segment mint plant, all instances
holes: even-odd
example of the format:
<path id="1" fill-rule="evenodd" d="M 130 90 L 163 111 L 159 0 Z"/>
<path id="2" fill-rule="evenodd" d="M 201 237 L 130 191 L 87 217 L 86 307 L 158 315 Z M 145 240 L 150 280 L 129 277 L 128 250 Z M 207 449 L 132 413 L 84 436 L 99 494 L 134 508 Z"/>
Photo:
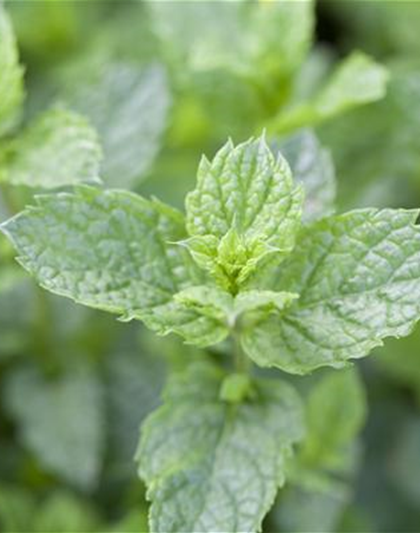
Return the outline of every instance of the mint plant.
<path id="1" fill-rule="evenodd" d="M 341 214 L 301 216 L 314 202 L 304 202 L 304 182 L 295 183 L 289 165 L 280 153 L 273 153 L 263 136 L 236 146 L 229 140 L 211 161 L 204 156 L 199 164 L 196 188 L 186 198 L 186 215 L 154 198 L 149 200 L 131 192 L 80 186 L 73 192 L 37 196 L 36 203 L 0 226 L 17 250 L 19 262 L 48 290 L 88 306 L 118 314 L 122 320 L 139 319 L 159 335 L 178 334 L 190 344 L 209 349 L 187 365 L 186 371 L 170 376 L 162 405 L 144 424 L 137 456 L 140 476 L 146 482 L 151 503 L 150 520 L 152 531 L 259 531 L 279 489 L 285 482 L 295 445 L 305 437 L 304 404 L 293 387 L 273 371 L 272 378 L 258 377 L 254 366 L 273 367 L 292 374 L 307 374 L 320 367 L 346 368 L 353 359 L 365 356 L 386 337 L 407 335 L 420 317 L 420 236 L 416 210 L 364 209 Z M 302 458 L 313 462 L 323 427 L 315 418 L 312 440 L 303 444 Z M 322 152 L 320 168 L 330 173 L 329 161 Z M 360 408 L 356 408 L 354 428 L 359 425 Z M 341 446 L 344 433 L 346 429 L 336 437 Z"/>

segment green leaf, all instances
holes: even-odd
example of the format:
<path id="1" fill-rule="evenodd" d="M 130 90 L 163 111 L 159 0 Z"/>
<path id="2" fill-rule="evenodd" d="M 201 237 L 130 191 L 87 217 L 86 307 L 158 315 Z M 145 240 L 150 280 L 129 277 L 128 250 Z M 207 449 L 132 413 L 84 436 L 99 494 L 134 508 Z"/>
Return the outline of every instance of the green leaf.
<path id="1" fill-rule="evenodd" d="M 211 163 L 204 156 L 198 170 L 198 181 L 196 189 L 188 195 L 186 200 L 187 218 L 187 230 L 195 238 L 185 244 L 190 246 L 193 254 L 198 253 L 202 259 L 200 265 L 210 270 L 225 287 L 243 282 L 256 266 L 257 262 L 268 253 L 275 252 L 281 257 L 289 253 L 293 247 L 296 233 L 300 225 L 301 207 L 303 201 L 301 188 L 294 188 L 291 172 L 285 160 L 280 156 L 276 159 L 267 145 L 264 136 L 257 139 L 252 139 L 235 147 L 230 140 L 217 154 Z"/>
<path id="2" fill-rule="evenodd" d="M 307 430 L 305 439 L 299 453 L 299 461 L 307 468 L 341 468 L 343 455 L 362 427 L 365 420 L 367 407 L 364 389 L 356 370 L 351 368 L 341 371 L 332 371 L 325 375 L 312 389 L 307 400 L 306 416 Z"/>
<path id="3" fill-rule="evenodd" d="M 290 305 L 299 295 L 286 292 L 260 291 L 254 290 L 241 292 L 234 297 L 230 293 L 210 285 L 203 285 L 190 287 L 178 293 L 174 297 L 175 301 L 203 316 L 214 320 L 220 330 L 221 340 L 223 340 L 240 321 L 246 322 L 249 328 L 250 321 L 260 320 L 271 313 L 281 312 Z M 190 342 L 194 343 L 194 338 L 191 338 Z"/>
<path id="4" fill-rule="evenodd" d="M 161 2 L 149 2 L 148 7 L 152 15 L 152 21 L 160 38 L 164 43 L 166 55 L 173 62 L 178 62 L 195 72 L 223 69 L 249 77 L 259 78 L 276 74 L 281 78 L 297 68 L 303 59 L 311 43 L 313 27 L 313 2 L 294 2 L 280 1 L 251 3 L 241 2 L 217 3 L 192 3 L 176 4 Z"/>
<path id="5" fill-rule="evenodd" d="M 257 139 L 252 139 L 235 147 L 229 140 L 210 163 L 204 155 L 198 169 L 197 188 L 189 194 L 186 201 L 187 215 L 187 227 L 190 235 L 212 235 L 220 239 L 226 235 L 232 228 L 236 229 L 239 235 L 244 235 L 249 240 L 264 239 L 274 246 L 290 248 L 300 209 L 300 196 L 294 188 L 290 170 L 285 160 L 280 156 L 276 159 L 267 145 L 264 136 Z M 277 233 L 287 233 L 279 237 Z"/>
<path id="6" fill-rule="evenodd" d="M 286 290 L 300 295 L 299 299 L 280 317 L 272 316 L 259 324 L 251 331 L 245 331 L 242 338 L 244 349 L 254 361 L 263 366 L 275 366 L 289 372 L 302 374 L 324 365 L 344 367 L 349 359 L 363 357 L 373 348 L 381 344 L 384 337 L 408 335 L 420 315 L 420 234 L 415 222 L 418 215 L 416 211 L 366 209 L 320 220 L 302 231 L 293 254 L 279 269 L 273 290 Z"/>
<path id="7" fill-rule="evenodd" d="M 356 52 L 351 55 L 338 66 L 328 81 L 311 100 L 298 104 L 275 117 L 269 125 L 269 131 L 275 133 L 284 133 L 303 126 L 314 125 L 364 104 L 376 101 L 384 97 L 389 76 L 387 70 L 368 56 L 360 52 Z"/>
<path id="8" fill-rule="evenodd" d="M 3 163 L 5 167 L 5 178 L 9 183 L 49 189 L 86 182 L 99 182 L 99 167 L 102 156 L 96 132 L 82 116 L 61 108 L 53 108 L 38 117 L 17 139 L 10 142 L 5 148 L 5 157 Z"/>
<path id="9" fill-rule="evenodd" d="M 23 70 L 18 61 L 18 53 L 16 41 L 12 26 L 10 20 L 3 7 L 2 3 L 0 3 L 0 136 L 5 134 L 16 125 L 20 114 L 24 95 L 23 80 Z"/>
<path id="10" fill-rule="evenodd" d="M 411 59 L 401 58 L 388 63 L 391 75 L 386 97 L 373 105 L 363 107 L 322 126 L 320 133 L 324 143 L 331 148 L 340 183 L 340 206 L 347 209 L 355 206 L 366 207 L 395 207 L 403 205 L 412 205 L 412 195 L 416 193 L 419 178 L 420 158 L 420 61 L 416 58 Z M 380 137 L 381 143 L 375 142 Z"/>
<path id="11" fill-rule="evenodd" d="M 70 89 L 66 89 L 65 94 L 72 107 L 88 117 L 99 133 L 104 150 L 104 158 L 101 175 L 106 183 L 111 186 L 126 188 L 132 186 L 137 179 L 145 176 L 160 148 L 170 106 L 170 97 L 167 78 L 164 69 L 157 65 L 144 68 L 128 63 L 113 63 L 109 61 L 92 64 L 82 70 L 84 77 L 82 82 L 79 77 L 75 78 L 71 76 L 69 81 Z"/>
<path id="12" fill-rule="evenodd" d="M 304 222 L 311 222 L 326 215 L 330 215 L 334 210 L 336 191 L 335 175 L 332 158 L 329 151 L 322 147 L 315 134 L 310 130 L 304 130 L 283 141 L 276 141 L 271 144 L 275 154 L 278 150 L 289 163 L 295 182 L 302 184 L 305 192 L 305 200 L 302 218 Z"/>
<path id="13" fill-rule="evenodd" d="M 351 502 L 352 494 L 348 487 L 342 484 L 334 483 L 329 486 L 324 487 L 318 491 L 310 490 L 304 487 L 294 487 L 286 492 L 281 498 L 273 513 L 272 522 L 279 526 L 274 531 L 292 531 L 296 533 L 334 533 L 338 530 L 342 513 L 346 506 Z"/>
<path id="14" fill-rule="evenodd" d="M 231 316 L 233 312 L 233 297 L 227 292 L 212 286 L 203 285 L 190 287 L 178 293 L 174 296 L 175 300 L 186 307 L 193 309 L 204 316 L 207 316 L 218 321 L 226 326 L 226 333 L 228 324 L 231 322 Z"/>
<path id="15" fill-rule="evenodd" d="M 152 503 L 150 518 L 152 531 L 160 532 L 197 531 L 203 532 L 218 531 L 241 532 L 260 531 L 262 520 L 272 505 L 277 490 L 284 482 L 284 463 L 292 444 L 302 437 L 302 413 L 299 400 L 294 390 L 286 383 L 279 381 L 255 383 L 256 399 L 240 404 L 225 403 L 218 398 L 224 374 L 213 366 L 201 363 L 173 378 L 165 395 L 165 404 L 144 424 L 138 456 L 140 463 L 140 474 L 148 486 L 148 496 Z"/>
<path id="16" fill-rule="evenodd" d="M 102 401 L 102 392 L 100 384 L 94 375 L 85 370 L 68 374 L 64 377 L 48 382 L 36 371 L 27 368 L 16 372 L 10 376 L 6 386 L 5 395 L 8 411 L 17 422 L 22 443 L 33 452 L 42 465 L 49 471 L 56 474 L 66 481 L 83 489 L 91 489 L 97 482 L 102 460 L 102 449 L 104 434 L 104 417 Z"/>
<path id="17" fill-rule="evenodd" d="M 120 314 L 125 319 L 137 318 L 146 322 L 148 326 L 162 334 L 167 333 L 171 322 L 168 317 L 176 314 L 176 305 L 172 300 L 172 295 L 192 283 L 202 281 L 192 260 L 182 247 L 168 244 L 184 237 L 183 217 L 180 213 L 156 201 L 149 201 L 130 192 L 112 190 L 104 192 L 90 187 L 82 187 L 74 194 L 45 195 L 37 197 L 37 204 L 5 223 L 2 228 L 14 244 L 19 254 L 19 261 L 37 280 L 46 289 L 92 307 Z"/>
<path id="18" fill-rule="evenodd" d="M 367 407 L 363 386 L 355 369 L 349 369 L 342 371 L 331 371 L 321 376 L 312 387 L 306 400 L 306 421 L 307 429 L 304 441 L 293 459 L 289 474 L 289 484 L 281 494 L 278 504 L 273 511 L 273 518 L 279 525 L 279 530 L 303 532 L 310 531 L 326 533 L 337 531 L 339 520 L 352 495 L 350 480 L 359 464 L 359 455 L 355 446 L 355 440 L 365 420 Z"/>
<path id="19" fill-rule="evenodd" d="M 131 329 L 126 325 L 124 329 L 125 333 L 123 340 L 128 345 L 111 351 L 105 362 L 105 366 L 109 447 L 113 460 L 113 464 L 117 463 L 119 469 L 124 470 L 128 475 L 132 474 L 132 456 L 138 440 L 138 430 L 145 417 L 151 413 L 159 404 L 159 398 L 166 375 L 164 361 L 154 352 L 149 353 L 146 349 L 137 342 L 127 343 L 127 328 Z M 137 327 L 134 331 L 137 335 Z"/>
<path id="20" fill-rule="evenodd" d="M 300 296 L 298 294 L 286 292 L 278 292 L 263 290 L 252 290 L 248 291 L 244 291 L 238 294 L 235 299 L 234 306 L 237 317 L 242 314 L 259 310 L 272 311 L 280 312 L 287 308 L 295 300 Z"/>

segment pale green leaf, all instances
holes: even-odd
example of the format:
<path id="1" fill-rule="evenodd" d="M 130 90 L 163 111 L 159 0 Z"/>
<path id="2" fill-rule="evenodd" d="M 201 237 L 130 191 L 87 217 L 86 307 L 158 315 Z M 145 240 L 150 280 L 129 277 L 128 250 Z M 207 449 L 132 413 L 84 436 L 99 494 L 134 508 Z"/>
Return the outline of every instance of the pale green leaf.
<path id="1" fill-rule="evenodd" d="M 81 71 L 87 75 L 82 81 L 79 77 L 73 79 L 73 86 L 65 91 L 66 99 L 74 108 L 88 117 L 99 133 L 104 150 L 104 158 L 101 175 L 108 185 L 118 187 L 131 187 L 137 179 L 143 177 L 150 167 L 160 148 L 169 110 L 170 98 L 167 78 L 163 68 L 157 65 L 144 68 L 128 63 L 113 63 L 108 61 L 99 63 L 94 62 L 91 67 L 91 72 Z"/>
<path id="2" fill-rule="evenodd" d="M 188 249 L 192 257 L 199 267 L 208 272 L 218 285 L 235 295 L 241 286 L 255 273 L 256 267 L 265 260 L 272 259 L 277 265 L 285 254 L 284 250 L 274 247 L 261 239 L 247 242 L 245 237 L 241 236 L 236 229 L 232 227 L 220 240 L 212 235 L 195 236 L 179 243 Z"/>
<path id="3" fill-rule="evenodd" d="M 104 435 L 104 417 L 101 386 L 96 377 L 87 371 L 69 373 L 65 377 L 47 382 L 36 370 L 22 369 L 9 377 L 5 391 L 5 397 L 9 413 L 17 422 L 21 441 L 36 457 L 47 470 L 59 476 L 66 481 L 83 489 L 90 489 L 96 484 L 101 467 Z"/>
<path id="4" fill-rule="evenodd" d="M 61 108 L 54 108 L 42 114 L 15 140 L 6 145 L 4 162 L 5 168 L 5 179 L 11 184 L 28 186 L 48 189 L 77 184 L 83 182 L 99 182 L 99 168 L 102 154 L 96 132 L 82 116 Z"/>
<path id="5" fill-rule="evenodd" d="M 239 316 L 240 314 L 263 309 L 265 310 L 282 311 L 290 305 L 300 296 L 298 294 L 286 292 L 278 292 L 263 290 L 252 290 L 248 291 L 243 291 L 236 296 L 234 304 L 236 314 Z"/>
<path id="6" fill-rule="evenodd" d="M 302 414 L 300 402 L 294 390 L 286 383 L 279 381 L 255 383 L 256 394 L 254 399 L 241 404 L 219 401 L 219 393 L 224 375 L 220 370 L 203 363 L 195 365 L 186 372 L 173 378 L 167 391 L 164 404 L 144 425 L 138 456 L 141 476 L 148 486 L 148 496 L 152 503 L 150 518 L 152 530 L 158 532 L 201 531 L 253 532 L 261 530 L 261 522 L 273 503 L 278 487 L 284 483 L 285 458 L 289 455 L 291 445 L 302 437 Z"/>
<path id="7" fill-rule="evenodd" d="M 302 217 L 304 222 L 309 222 L 333 213 L 336 193 L 335 173 L 331 156 L 329 151 L 322 147 L 315 134 L 310 130 L 304 130 L 283 141 L 275 141 L 272 146 L 275 153 L 278 149 L 289 163 L 295 182 L 302 184 L 305 192 L 305 200 Z"/>
<path id="8" fill-rule="evenodd" d="M 387 70 L 368 56 L 360 52 L 355 52 L 343 61 L 339 65 L 325 84 L 314 97 L 306 102 L 300 103 L 281 113 L 270 122 L 269 131 L 276 133 L 284 133 L 303 126 L 314 125 L 364 104 L 376 101 L 384 97 L 389 76 Z"/>
<path id="9" fill-rule="evenodd" d="M 229 317 L 233 311 L 233 298 L 231 294 L 216 287 L 208 285 L 190 287 L 176 294 L 174 298 L 178 302 L 201 313 L 202 315 L 211 317 L 227 325 L 229 321 Z"/>
<path id="10" fill-rule="evenodd" d="M 24 95 L 23 80 L 23 69 L 19 64 L 16 40 L 10 20 L 3 7 L 3 5 L 0 1 L 0 135 L 7 133 L 10 129 L 14 127 L 20 115 L 22 103 Z"/>
<path id="11" fill-rule="evenodd" d="M 245 331 L 242 340 L 244 348 L 253 360 L 263 366 L 275 366 L 293 373 L 305 373 L 324 365 L 342 367 L 351 359 L 367 355 L 372 348 L 381 344 L 384 337 L 407 335 L 420 317 L 420 232 L 415 224 L 417 211 L 367 209 L 355 211 L 321 220 L 303 230 L 292 255 L 279 269 L 273 289 L 277 291 L 285 290 L 299 294 L 299 299 L 280 317 L 272 316 L 251 331 Z"/>
<path id="12" fill-rule="evenodd" d="M 203 281 L 186 250 L 179 246 L 167 244 L 185 237 L 183 219 L 180 213 L 156 201 L 149 201 L 133 193 L 122 191 L 102 191 L 88 187 L 80 187 L 75 194 L 64 193 L 37 197 L 37 204 L 5 223 L 2 228 L 12 241 L 19 254 L 19 261 L 37 280 L 44 288 L 89 306 L 122 315 L 125 319 L 138 318 L 160 333 L 168 333 L 168 315 L 176 315 L 176 305 L 172 299 L 172 295 L 194 282 Z"/>

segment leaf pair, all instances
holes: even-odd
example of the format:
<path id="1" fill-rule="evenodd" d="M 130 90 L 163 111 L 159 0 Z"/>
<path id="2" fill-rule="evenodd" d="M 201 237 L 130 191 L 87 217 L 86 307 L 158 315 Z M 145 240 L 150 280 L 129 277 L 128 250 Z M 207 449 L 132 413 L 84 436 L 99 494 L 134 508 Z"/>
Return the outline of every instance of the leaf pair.
<path id="1" fill-rule="evenodd" d="M 201 162 L 197 188 L 187 198 L 187 235 L 182 214 L 155 200 L 149 201 L 129 192 L 104 191 L 83 186 L 76 193 L 38 197 L 37 204 L 3 225 L 2 229 L 12 240 L 19 253 L 19 260 L 45 288 L 90 306 L 120 314 L 125 319 L 138 318 L 160 334 L 176 332 L 191 343 L 206 346 L 219 342 L 235 329 L 248 356 L 261 366 L 275 366 L 289 372 L 303 374 L 323 365 L 342 366 L 350 359 L 364 356 L 385 337 L 406 335 L 418 319 L 420 312 L 420 236 L 415 211 L 366 209 L 323 218 L 299 228 L 303 198 L 300 187 L 294 188 L 290 170 L 284 159 L 274 157 L 261 137 L 235 147 L 229 142 L 210 162 L 205 159 Z"/>

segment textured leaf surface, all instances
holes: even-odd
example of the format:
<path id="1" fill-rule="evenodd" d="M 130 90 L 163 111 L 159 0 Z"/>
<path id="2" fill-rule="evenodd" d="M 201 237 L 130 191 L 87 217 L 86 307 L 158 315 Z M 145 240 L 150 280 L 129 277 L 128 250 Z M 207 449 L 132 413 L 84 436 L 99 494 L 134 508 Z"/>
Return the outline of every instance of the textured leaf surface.
<path id="1" fill-rule="evenodd" d="M 3 230 L 12 240 L 18 252 L 21 264 L 34 275 L 41 285 L 52 292 L 69 297 L 83 304 L 123 315 L 125 319 L 136 318 L 146 321 L 150 327 L 164 333 L 168 327 L 167 314 L 174 314 L 172 295 L 187 286 L 190 279 L 198 281 L 196 269 L 188 254 L 182 247 L 166 245 L 184 237 L 183 219 L 181 214 L 160 203 L 148 201 L 132 193 L 121 191 L 102 191 L 84 186 L 74 194 L 47 195 L 38 197 L 36 206 L 28 209 L 2 226 Z"/>
<path id="2" fill-rule="evenodd" d="M 281 312 L 296 299 L 299 295 L 286 292 L 263 291 L 253 290 L 240 292 L 235 298 L 229 293 L 218 288 L 207 285 L 189 287 L 175 295 L 175 300 L 187 308 L 193 310 L 199 315 L 212 319 L 220 332 L 221 340 L 227 336 L 232 328 L 241 320 L 253 320 L 268 316 L 270 313 Z"/>
<path id="3" fill-rule="evenodd" d="M 301 191 L 294 189 L 291 172 L 285 160 L 281 157 L 275 158 L 266 143 L 265 138 L 261 138 L 245 142 L 235 147 L 230 140 L 217 154 L 211 163 L 204 156 L 199 166 L 197 187 L 186 199 L 187 215 L 187 227 L 191 235 L 211 235 L 221 238 L 227 234 L 231 228 L 235 228 L 238 233 L 250 240 L 260 238 L 277 247 L 290 248 L 299 221 L 301 204 Z"/>
<path id="4" fill-rule="evenodd" d="M 310 130 L 304 130 L 282 142 L 275 142 L 273 146 L 274 152 L 280 151 L 290 165 L 295 182 L 303 185 L 305 193 L 305 200 L 302 218 L 306 223 L 330 214 L 334 209 L 336 190 L 335 177 L 333 163 L 329 151 L 322 147 L 314 133 Z"/>
<path id="5" fill-rule="evenodd" d="M 355 52 L 340 64 L 327 82 L 313 98 L 307 102 L 299 104 L 287 111 L 274 118 L 269 128 L 272 132 L 282 133 L 305 126 L 314 125 L 360 105 L 376 101 L 385 96 L 386 86 L 388 79 L 388 71 L 363 53 Z"/>
<path id="6" fill-rule="evenodd" d="M 144 176 L 158 152 L 165 127 L 170 101 L 168 85 L 165 73 L 161 67 L 157 66 L 142 68 L 131 64 L 106 62 L 106 64 L 92 65 L 92 72 L 83 71 L 87 76 L 83 83 L 77 77 L 77 84 L 67 97 L 73 107 L 88 117 L 99 132 L 105 155 L 101 174 L 108 185 L 119 187 L 130 187 L 136 179 Z"/>
<path id="7" fill-rule="evenodd" d="M 159 532 L 199 531 L 225 531 L 236 532 L 260 530 L 262 519 L 271 506 L 278 488 L 284 481 L 284 462 L 292 443 L 302 437 L 302 414 L 299 400 L 289 385 L 279 381 L 256 384 L 256 399 L 239 405 L 228 404 L 218 400 L 223 373 L 207 365 L 196 365 L 185 374 L 175 377 L 167 390 L 165 405 L 152 415 L 144 428 L 138 455 L 140 462 L 140 474 L 149 487 L 148 495 L 152 502 L 151 515 L 151 530 Z"/>
<path id="8" fill-rule="evenodd" d="M 27 128 L 20 137 L 6 146 L 5 171 L 6 180 L 15 185 L 21 184 L 33 187 L 46 188 L 55 188 L 85 182 L 92 182 L 99 181 L 99 166 L 102 155 L 97 134 L 85 119 L 79 115 L 64 109 L 56 108 L 46 112 Z"/>
<path id="9" fill-rule="evenodd" d="M 415 224 L 417 212 L 398 210 L 370 210 L 354 211 L 343 215 L 324 219 L 303 230 L 292 255 L 280 268 L 274 288 L 297 293 L 301 296 L 282 317 L 271 317 L 243 336 L 244 348 L 257 363 L 264 366 L 276 366 L 292 373 L 305 373 L 325 364 L 340 368 L 347 360 L 364 356 L 374 347 L 381 344 L 384 337 L 407 335 L 420 316 L 420 232 Z"/>
<path id="10" fill-rule="evenodd" d="M 18 55 L 17 46 L 10 20 L 3 7 L 2 3 L 0 3 L 0 135 L 5 133 L 14 126 L 19 116 L 24 95 L 23 84 L 23 70 L 18 61 Z"/>
<path id="11" fill-rule="evenodd" d="M 9 411 L 17 421 L 22 441 L 45 467 L 65 480 L 84 489 L 89 489 L 96 483 L 102 459 L 102 446 L 104 435 L 104 418 L 101 387 L 95 376 L 87 372 L 69 374 L 57 381 L 46 382 L 37 372 L 25 369 L 12 375 L 7 384 L 5 395 Z"/>

